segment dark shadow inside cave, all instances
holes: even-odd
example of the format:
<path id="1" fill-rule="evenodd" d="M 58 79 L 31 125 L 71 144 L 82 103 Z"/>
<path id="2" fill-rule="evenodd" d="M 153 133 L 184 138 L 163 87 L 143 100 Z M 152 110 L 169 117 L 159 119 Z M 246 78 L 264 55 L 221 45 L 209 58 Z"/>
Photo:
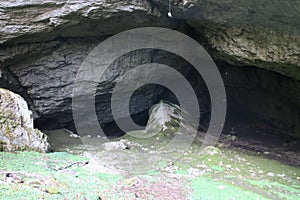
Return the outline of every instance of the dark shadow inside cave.
<path id="1" fill-rule="evenodd" d="M 282 151 L 299 151 L 300 118 L 300 81 L 280 74 L 272 71 L 252 66 L 239 66 L 233 65 L 221 60 L 214 58 L 214 60 L 219 69 L 225 85 L 227 98 L 227 114 L 223 132 L 226 135 L 234 135 L 246 142 L 233 144 L 244 148 L 257 151 L 265 151 L 263 147 L 276 148 Z M 200 74 L 184 59 L 169 52 L 155 49 L 144 49 L 128 53 L 117 59 L 112 65 L 103 83 L 99 84 L 96 97 L 96 103 L 95 107 L 99 121 L 106 135 L 111 138 L 121 137 L 125 133 L 120 130 L 114 121 L 111 113 L 110 104 L 110 97 L 118 77 L 122 76 L 125 72 L 139 65 L 149 63 L 158 63 L 170 66 L 179 72 L 187 79 L 197 95 L 198 100 L 201 113 L 199 129 L 206 130 L 210 121 L 210 114 L 211 110 L 209 93 L 205 84 Z M 47 95 L 63 95 L 59 88 L 47 88 L 50 90 L 45 91 L 33 90 L 40 93 L 36 96 L 32 96 L 28 91 L 33 88 L 20 87 L 17 77 L 13 76 L 16 71 L 23 71 L 21 67 L 9 68 L 11 71 L 2 70 L 3 73 L 0 82 L 1 87 L 9 89 L 21 95 L 28 103 L 31 109 L 36 113 L 34 122 L 36 127 L 42 130 L 51 130 L 65 128 L 70 130 L 76 133 L 72 112 L 72 97 L 60 99 L 56 96 L 51 99 Z M 149 109 L 161 100 L 164 100 L 178 104 L 177 99 L 171 91 L 164 87 L 157 85 L 147 84 L 134 92 L 130 102 L 130 110 L 131 116 L 136 123 L 142 126 L 146 124 L 149 117 Z M 29 77 L 38 76 L 42 76 L 36 70 L 32 70 Z M 90 130 L 88 116 L 83 120 L 86 125 L 88 130 Z M 44 67 L 55 75 L 57 68 L 48 69 L 45 65 Z M 38 109 L 35 107 L 36 102 L 40 102 Z M 83 44 L 89 46 L 86 41 L 82 41 Z M 68 41 L 72 46 L 74 41 Z M 75 73 L 77 69 L 73 69 L 72 73 Z M 35 84 L 34 80 L 29 80 Z"/>
<path id="2" fill-rule="evenodd" d="M 300 82 L 273 72 L 249 66 L 243 66 L 237 67 L 221 61 L 217 62 L 225 84 L 227 95 L 227 113 L 226 122 L 223 131 L 223 135 L 234 136 L 240 139 L 232 143 L 232 146 L 253 151 L 267 154 L 274 159 L 283 160 L 287 163 L 294 165 L 298 163 L 297 158 L 290 157 L 287 161 L 282 158 L 280 152 L 300 152 L 300 140 L 296 137 L 297 129 L 297 119 L 299 119 L 299 109 L 299 102 Z M 202 79 L 192 67 L 185 75 L 197 93 L 201 112 L 201 119 L 199 129 L 206 130 L 209 124 L 210 116 L 210 101 L 208 91 Z M 163 92 L 153 101 L 153 105 L 162 99 L 173 103 L 178 104 L 177 98 L 171 91 L 163 87 Z M 102 126 L 106 134 L 112 137 L 118 137 L 124 134 L 114 122 Z M 132 116 L 133 121 L 142 126 L 145 126 L 149 117 L 149 108 L 143 112 Z M 157 87 L 157 85 L 150 85 L 141 88 L 133 94 L 131 104 L 136 101 L 147 87 Z"/>
<path id="3" fill-rule="evenodd" d="M 163 50 L 151 49 L 144 49 L 147 53 L 151 55 L 151 59 L 145 62 L 163 64 L 171 67 L 178 72 L 182 74 L 192 87 L 196 94 L 199 101 L 199 105 L 194 105 L 199 107 L 201 115 L 200 118 L 199 129 L 203 130 L 207 129 L 210 116 L 210 99 L 207 87 L 203 79 L 197 70 L 189 63 L 184 59 L 172 53 Z M 132 94 L 129 107 L 130 113 L 132 118 L 135 123 L 141 126 L 145 126 L 149 118 L 149 110 L 152 106 L 156 104 L 161 100 L 163 100 L 179 105 L 178 100 L 172 91 L 165 87 L 161 85 L 151 84 L 146 84 L 138 89 Z M 124 133 L 116 124 L 114 121 L 107 123 L 102 123 L 102 127 L 106 135 L 110 137 L 117 137 L 123 135 Z M 136 57 L 135 56 L 133 51 L 132 53 L 125 55 L 114 62 L 117 63 L 122 63 L 122 59 L 126 56 L 132 56 L 131 59 L 141 59 Z M 136 113 L 137 107 L 142 107 L 139 105 L 144 104 L 140 101 L 144 101 L 146 105 L 142 105 L 147 108 L 141 112 Z M 98 116 L 99 121 L 101 121 L 101 114 L 99 111 Z M 110 109 L 108 109 L 109 115 L 113 118 L 112 114 Z M 102 98 L 101 96 L 96 97 L 96 102 Z M 101 109 L 96 104 L 96 109 L 102 110 Z M 174 85 L 176 85 L 176 80 L 174 80 Z M 142 65 L 144 62 L 142 60 Z"/>
<path id="4" fill-rule="evenodd" d="M 223 78 L 226 89 L 227 97 L 227 117 L 223 133 L 228 134 L 234 133 L 240 136 L 261 138 L 262 137 L 273 137 L 278 136 L 279 138 L 286 137 L 290 139 L 294 136 L 299 135 L 299 126 L 300 107 L 299 103 L 300 85 L 300 81 L 267 70 L 249 66 L 234 66 L 219 60 L 215 60 Z M 201 120 L 200 125 L 204 130 L 208 128 L 210 117 L 210 100 L 207 88 L 202 78 L 196 70 L 187 62 L 182 58 L 171 53 L 160 50 L 150 50 L 151 59 L 145 62 L 153 62 L 165 64 L 171 66 L 185 76 L 192 86 L 197 95 L 201 112 Z M 163 99 L 177 104 L 178 102 L 174 94 L 168 89 L 161 86 L 148 84 L 142 87 L 133 94 L 130 105 L 131 116 L 136 123 L 144 126 L 148 120 L 150 107 Z M 72 118 L 72 113 L 68 111 L 53 115 L 44 116 L 35 120 L 36 128 L 45 129 L 66 128 L 76 132 Z M 101 120 L 103 103 L 108 104 L 110 102 L 100 102 L 104 99 L 109 99 L 111 95 L 106 96 L 100 95 L 96 97 L 96 103 L 98 98 L 100 103 L 96 104 L 96 108 L 98 116 L 105 133 L 111 137 L 116 137 L 124 134 L 116 125 L 113 120 L 107 120 L 105 121 Z M 145 100 L 150 101 L 142 112 L 135 112 L 135 104 Z M 134 52 L 129 59 L 138 59 L 139 54 Z M 112 119 L 111 111 L 109 108 L 103 111 L 110 115 Z M 158 93 L 152 96 L 148 95 L 153 91 Z M 123 58 L 115 62 L 122 63 Z"/>

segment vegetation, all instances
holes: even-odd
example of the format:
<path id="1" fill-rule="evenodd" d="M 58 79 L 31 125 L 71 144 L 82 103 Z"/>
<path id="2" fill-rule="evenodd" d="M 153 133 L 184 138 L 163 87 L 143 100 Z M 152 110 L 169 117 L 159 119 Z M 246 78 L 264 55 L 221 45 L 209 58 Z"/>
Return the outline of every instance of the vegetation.
<path id="1" fill-rule="evenodd" d="M 0 157 L 1 161 L 0 166 L 1 179 L 0 190 L 0 199 L 196 199 L 289 199 L 293 200 L 300 199 L 300 169 L 295 167 L 285 165 L 275 161 L 267 159 L 250 152 L 242 152 L 235 149 L 208 147 L 201 153 L 198 145 L 193 144 L 187 152 L 174 163 L 162 165 L 148 170 L 144 173 L 135 171 L 120 173 L 105 170 L 84 156 L 61 152 L 45 154 L 34 152 L 17 152 L 13 153 L 1 152 Z M 120 158 L 119 162 L 104 163 L 113 169 L 114 165 L 125 165 Z M 134 152 L 136 148 L 132 148 L 121 151 Z M 147 144 L 140 143 L 146 147 Z"/>

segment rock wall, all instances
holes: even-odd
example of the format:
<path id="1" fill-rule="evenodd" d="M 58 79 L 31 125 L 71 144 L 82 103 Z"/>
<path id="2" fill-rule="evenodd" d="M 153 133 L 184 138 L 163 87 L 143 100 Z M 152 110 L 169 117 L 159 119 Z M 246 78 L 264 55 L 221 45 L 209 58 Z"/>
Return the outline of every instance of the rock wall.
<path id="1" fill-rule="evenodd" d="M 244 0 L 173 0 L 171 4 L 173 18 L 167 18 L 168 6 L 168 1 L 160 0 L 91 1 L 43 0 L 15 1 L 9 0 L 0 3 L 0 86 L 7 88 L 20 94 L 25 98 L 33 112 L 37 123 L 44 128 L 72 127 L 71 101 L 73 85 L 77 70 L 85 57 L 95 45 L 112 35 L 131 28 L 147 26 L 157 26 L 171 28 L 182 32 L 192 37 L 205 47 L 217 62 L 219 67 L 222 72 L 228 92 L 230 109 L 235 110 L 236 116 L 241 115 L 259 119 L 293 134 L 299 134 L 299 106 L 300 54 L 300 2 L 293 0 L 248 1 Z M 146 51 L 133 52 L 117 60 L 112 66 L 98 88 L 96 109 L 101 113 L 98 117 L 102 123 L 107 123 L 112 121 L 109 99 L 114 85 L 118 77 L 134 66 L 155 61 L 174 66 L 188 77 L 193 84 L 199 96 L 202 100 L 203 114 L 208 122 L 209 116 L 209 100 L 207 96 L 205 87 L 199 78 L 195 78 L 190 65 L 180 59 L 164 52 Z M 161 97 L 171 98 L 163 88 L 155 86 L 150 86 L 140 92 L 141 99 L 132 102 L 132 114 L 136 114 L 146 110 Z M 257 69 L 257 67 L 277 73 L 272 73 Z"/>
<path id="2" fill-rule="evenodd" d="M 300 51 L 299 47 L 300 41 L 300 2 L 293 0 L 274 0 L 266 1 L 254 0 L 250 2 L 246 0 L 173 0 L 171 4 L 173 15 L 172 19 L 167 18 L 168 6 L 168 1 L 158 0 L 141 1 L 143 0 L 108 1 L 46 0 L 48 1 L 34 0 L 19 2 L 10 0 L 0 3 L 0 14 L 1 18 L 0 31 L 0 42 L 4 48 L 1 48 L 1 62 L 15 61 L 27 54 L 36 54 L 47 53 L 50 47 L 58 43 L 54 40 L 60 37 L 87 37 L 111 35 L 131 28 L 145 26 L 159 26 L 176 28 L 185 26 L 192 30 L 194 35 L 200 34 L 196 39 L 203 40 L 214 50 L 219 57 L 233 64 L 241 64 L 249 66 L 257 66 L 276 71 L 285 75 L 300 79 L 299 67 L 300 63 Z"/>

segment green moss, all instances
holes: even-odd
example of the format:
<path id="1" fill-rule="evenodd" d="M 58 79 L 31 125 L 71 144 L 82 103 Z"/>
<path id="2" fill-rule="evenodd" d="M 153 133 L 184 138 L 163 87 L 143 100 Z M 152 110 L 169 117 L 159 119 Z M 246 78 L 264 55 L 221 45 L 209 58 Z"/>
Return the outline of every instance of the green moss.
<path id="1" fill-rule="evenodd" d="M 84 167 L 78 166 L 73 166 L 65 171 L 64 170 L 56 171 L 50 168 L 55 167 L 66 166 L 73 162 L 87 161 L 87 158 L 66 153 L 59 153 L 43 154 L 35 152 L 16 152 L 18 153 L 0 152 L 0 169 L 10 171 L 21 171 L 45 178 L 46 182 L 41 181 L 35 178 L 31 178 L 23 177 L 25 183 L 19 184 L 0 184 L 0 199 L 99 199 L 99 196 L 112 196 L 109 192 L 110 187 L 120 180 L 121 176 L 103 173 L 93 170 L 91 171 Z M 53 188 L 59 192 L 45 192 L 48 188 Z"/>
<path id="2" fill-rule="evenodd" d="M 65 170 L 52 170 L 66 166 L 74 162 L 83 162 L 87 160 L 85 156 L 80 156 L 62 152 L 43 154 L 35 152 L 18 152 L 15 154 L 4 152 L 0 153 L 0 169 L 11 171 L 24 171 L 30 173 L 37 174 L 44 177 L 49 177 L 49 184 L 40 186 L 36 184 L 39 190 L 33 190 L 34 186 L 28 183 L 29 179 L 26 178 L 24 184 L 8 184 L 0 186 L 0 196 L 6 199 L 17 199 L 21 197 L 25 199 L 96 199 L 100 196 L 104 199 L 135 199 L 135 194 L 136 182 L 147 179 L 142 186 L 143 189 L 147 187 L 146 183 L 156 184 L 160 186 L 176 182 L 178 186 L 190 191 L 189 199 L 259 199 L 299 199 L 300 183 L 300 168 L 282 164 L 276 161 L 264 158 L 255 153 L 251 152 L 228 148 L 219 148 L 211 147 L 201 152 L 201 148 L 199 144 L 195 142 L 185 154 L 181 152 L 176 152 L 180 158 L 170 165 L 168 162 L 161 162 L 153 169 L 143 163 L 133 164 L 134 169 L 142 168 L 146 168 L 146 172 L 142 175 L 130 170 L 126 176 L 116 175 L 99 171 L 89 165 L 85 166 L 73 166 Z M 161 143 L 168 142 L 170 138 L 159 138 L 155 137 L 144 139 L 140 139 L 127 136 L 123 138 L 129 140 L 133 143 L 137 143 L 151 150 L 150 146 L 153 145 L 155 149 L 159 148 Z M 104 163 L 110 167 L 115 167 L 112 165 L 127 165 L 131 163 L 126 160 L 124 164 L 120 160 L 115 160 L 111 163 Z M 50 187 L 58 188 L 58 194 L 47 193 L 43 191 Z M 134 153 L 139 150 L 131 148 L 125 151 Z M 130 191 L 125 192 L 117 188 L 129 188 Z M 174 167 L 174 171 L 165 171 L 169 167 Z M 127 180 L 139 180 L 137 181 L 129 181 L 130 185 Z M 194 174 L 197 169 L 199 174 Z M 33 178 L 32 182 L 37 182 Z M 272 176 L 267 175 L 271 172 Z"/>
<path id="3" fill-rule="evenodd" d="M 190 199 L 195 200 L 210 200 L 214 199 L 215 200 L 220 199 L 224 200 L 231 199 L 262 199 L 268 199 L 261 195 L 245 190 L 244 189 L 237 186 L 230 185 L 230 184 L 219 181 L 209 178 L 197 178 L 193 180 L 192 181 L 192 188 L 194 189 L 194 193 L 190 198 Z"/>

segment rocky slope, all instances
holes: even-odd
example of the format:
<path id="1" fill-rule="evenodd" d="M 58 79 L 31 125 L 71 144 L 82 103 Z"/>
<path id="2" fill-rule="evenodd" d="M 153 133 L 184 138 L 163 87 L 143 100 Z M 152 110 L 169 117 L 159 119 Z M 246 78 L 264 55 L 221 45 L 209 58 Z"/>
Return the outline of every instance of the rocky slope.
<path id="1" fill-rule="evenodd" d="M 250 2 L 245 0 L 177 0 L 171 1 L 172 19 L 167 17 L 168 7 L 168 0 L 131 0 L 120 1 L 116 0 L 104 1 L 96 0 L 92 1 L 72 0 L 45 0 L 15 1 L 9 0 L 0 3 L 0 86 L 10 89 L 22 95 L 27 101 L 34 112 L 35 118 L 42 126 L 52 128 L 72 126 L 71 103 L 73 85 L 77 70 L 85 57 L 93 47 L 108 37 L 121 31 L 136 27 L 151 26 L 158 26 L 176 29 L 189 35 L 201 43 L 213 56 L 217 60 L 221 60 L 219 66 L 224 76 L 230 71 L 232 76 L 225 83 L 229 91 L 231 101 L 229 106 L 240 105 L 242 114 L 253 113 L 269 124 L 279 127 L 290 133 L 298 133 L 299 127 L 300 89 L 300 2 L 295 0 L 274 0 L 266 1 L 254 0 Z M 171 59 L 170 54 L 148 50 L 131 53 L 115 62 L 105 80 L 101 80 L 96 108 L 101 113 L 98 117 L 101 122 L 106 123 L 112 121 L 109 99 L 114 85 L 118 77 L 134 66 L 155 61 L 166 64 L 176 66 L 190 78 L 191 82 L 201 82 L 196 78 L 192 78 L 189 65 L 180 58 Z M 132 114 L 140 113 L 150 107 L 163 93 L 163 89 L 155 86 L 150 86 L 140 92 L 142 99 L 133 101 Z M 202 97 L 206 90 L 198 83 L 198 94 L 203 100 L 204 114 L 209 115 L 207 96 Z M 254 67 L 259 67 L 276 72 L 283 75 L 270 75 L 272 80 L 285 80 L 266 83 L 270 80 Z M 229 63 L 234 66 L 239 66 L 242 73 L 236 72 L 223 63 Z M 244 101 L 254 103 L 247 108 L 239 101 Z M 261 111 L 259 107 L 262 103 L 268 106 Z M 249 72 L 248 66 L 254 71 Z M 249 88 L 254 92 L 249 94 Z M 242 95 L 248 93 L 248 98 Z"/>

